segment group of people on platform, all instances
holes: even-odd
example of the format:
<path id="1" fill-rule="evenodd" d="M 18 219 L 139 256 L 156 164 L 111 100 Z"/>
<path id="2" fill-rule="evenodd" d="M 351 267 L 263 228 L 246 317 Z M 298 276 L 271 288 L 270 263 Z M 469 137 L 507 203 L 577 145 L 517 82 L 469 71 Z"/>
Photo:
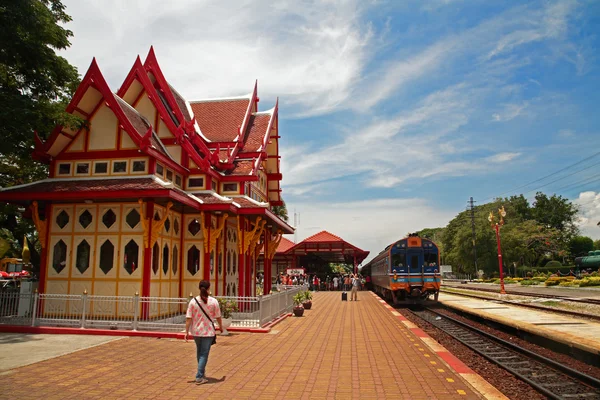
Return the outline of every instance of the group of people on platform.
<path id="1" fill-rule="evenodd" d="M 316 275 L 312 276 L 310 280 L 310 290 L 319 291 L 350 291 L 354 286 L 359 290 L 369 289 L 370 283 L 370 276 L 363 277 L 362 275 L 349 273 L 351 274 L 337 274 L 332 276 L 328 275 L 323 280 Z"/>

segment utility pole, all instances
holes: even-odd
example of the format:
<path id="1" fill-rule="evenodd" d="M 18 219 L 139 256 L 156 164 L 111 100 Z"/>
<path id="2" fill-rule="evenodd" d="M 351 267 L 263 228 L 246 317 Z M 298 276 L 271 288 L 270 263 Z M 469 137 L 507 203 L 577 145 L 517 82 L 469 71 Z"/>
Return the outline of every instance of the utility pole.
<path id="1" fill-rule="evenodd" d="M 476 241 L 475 221 L 474 208 L 474 204 L 475 202 L 471 196 L 469 201 L 469 203 L 468 201 L 471 216 L 472 234 L 472 242 L 473 252 L 475 271 L 476 275 L 478 271 L 477 264 Z"/>

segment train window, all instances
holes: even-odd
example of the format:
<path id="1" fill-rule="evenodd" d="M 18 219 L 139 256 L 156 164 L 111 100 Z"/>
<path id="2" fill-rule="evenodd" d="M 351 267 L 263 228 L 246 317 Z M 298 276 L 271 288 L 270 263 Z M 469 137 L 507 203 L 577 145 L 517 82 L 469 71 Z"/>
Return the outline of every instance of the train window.
<path id="1" fill-rule="evenodd" d="M 406 266 L 406 258 L 405 254 L 393 254 L 392 257 L 392 268 L 402 267 Z"/>
<path id="2" fill-rule="evenodd" d="M 437 266 L 437 253 L 428 253 L 428 252 L 424 254 L 424 264 L 425 262 L 426 266 L 430 266 L 432 264 L 436 264 Z"/>

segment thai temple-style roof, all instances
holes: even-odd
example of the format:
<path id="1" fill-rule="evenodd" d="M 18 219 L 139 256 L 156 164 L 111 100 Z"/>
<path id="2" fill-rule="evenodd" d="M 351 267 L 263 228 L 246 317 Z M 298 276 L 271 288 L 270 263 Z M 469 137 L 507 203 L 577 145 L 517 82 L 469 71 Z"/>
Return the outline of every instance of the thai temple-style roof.
<path id="1" fill-rule="evenodd" d="M 213 210 L 262 215 L 284 233 L 290 233 L 294 230 L 270 211 L 271 207 L 282 205 L 280 182 L 282 178 L 279 159 L 278 102 L 271 110 L 258 111 L 257 83 L 248 95 L 237 97 L 188 101 L 166 79 L 159 65 L 154 49 L 150 48 L 144 63 L 138 55 L 120 88 L 115 93 L 110 89 L 94 58 L 66 110 L 66 111 L 87 121 L 87 125 L 78 130 L 58 125 L 45 141 L 35 135 L 34 159 L 49 164 L 50 178 L 30 184 L 0 189 L 0 200 L 25 204 L 34 200 L 50 201 L 64 199 L 104 198 L 121 200 L 150 197 L 174 200 L 193 210 Z M 123 175 L 108 173 L 96 176 L 92 170 L 97 160 L 112 163 L 123 160 L 133 163 L 137 156 L 148 160 L 145 170 L 131 177 L 133 166 Z M 93 132 L 101 127 L 112 134 L 114 139 L 101 139 Z M 59 165 L 70 161 L 72 170 L 68 176 L 60 176 Z M 87 173 L 73 172 L 80 160 L 89 160 Z M 188 180 L 202 178 L 203 186 L 189 187 Z M 106 141 L 113 143 L 107 147 Z"/>

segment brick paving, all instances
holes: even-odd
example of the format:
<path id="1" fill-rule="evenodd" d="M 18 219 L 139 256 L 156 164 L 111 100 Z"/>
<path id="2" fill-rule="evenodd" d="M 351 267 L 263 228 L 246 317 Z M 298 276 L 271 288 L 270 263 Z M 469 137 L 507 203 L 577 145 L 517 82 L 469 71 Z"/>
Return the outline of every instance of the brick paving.
<path id="1" fill-rule="evenodd" d="M 218 344 L 212 348 L 207 368 L 209 383 L 197 387 L 193 382 L 195 371 L 195 344 L 173 339 L 126 338 L 27 366 L 5 372 L 0 399 L 151 399 L 386 399 L 481 399 L 462 378 L 452 371 L 370 293 L 359 293 L 359 302 L 340 302 L 340 292 L 319 292 L 314 295 L 312 310 L 306 310 L 303 318 L 288 318 L 275 326 L 269 334 L 234 334 L 228 337 L 218 337 Z"/>

